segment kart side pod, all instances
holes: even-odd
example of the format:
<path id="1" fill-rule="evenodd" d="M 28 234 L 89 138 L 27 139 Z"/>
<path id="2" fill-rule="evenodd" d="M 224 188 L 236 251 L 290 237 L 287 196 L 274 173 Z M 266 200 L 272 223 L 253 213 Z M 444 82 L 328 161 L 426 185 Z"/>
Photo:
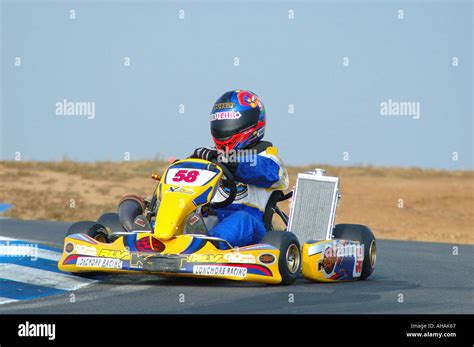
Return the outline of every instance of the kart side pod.
<path id="1" fill-rule="evenodd" d="M 311 281 L 324 282 L 350 281 L 359 279 L 361 275 L 364 255 L 363 245 L 356 241 L 333 239 L 335 240 L 310 241 L 303 244 L 302 251 L 302 273 L 303 277 Z"/>

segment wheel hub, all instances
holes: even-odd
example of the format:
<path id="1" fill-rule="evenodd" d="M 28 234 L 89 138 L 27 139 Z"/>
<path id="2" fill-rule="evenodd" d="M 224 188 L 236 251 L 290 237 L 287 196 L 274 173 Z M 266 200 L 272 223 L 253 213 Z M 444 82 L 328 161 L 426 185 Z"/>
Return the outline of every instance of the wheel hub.
<path id="1" fill-rule="evenodd" d="M 376 260 L 376 245 L 375 240 L 372 240 L 370 245 L 369 250 L 370 264 L 372 268 L 374 268 Z"/>
<path id="2" fill-rule="evenodd" d="M 287 267 L 290 273 L 294 273 L 298 271 L 301 260 L 301 256 L 298 248 L 295 244 L 291 244 L 288 248 L 286 254 L 286 259 Z"/>

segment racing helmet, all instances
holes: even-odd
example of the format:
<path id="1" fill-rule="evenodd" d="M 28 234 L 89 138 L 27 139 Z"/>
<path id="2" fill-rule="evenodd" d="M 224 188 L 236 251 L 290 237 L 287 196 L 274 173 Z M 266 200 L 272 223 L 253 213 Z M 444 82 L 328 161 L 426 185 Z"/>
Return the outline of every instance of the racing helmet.
<path id="1" fill-rule="evenodd" d="M 246 148 L 250 145 L 257 142 L 262 139 L 264 135 L 266 119 L 264 106 L 257 95 L 252 92 L 244 90 L 229 91 L 222 95 L 215 103 L 212 109 L 210 123 L 212 137 L 217 149 L 227 151 Z"/>

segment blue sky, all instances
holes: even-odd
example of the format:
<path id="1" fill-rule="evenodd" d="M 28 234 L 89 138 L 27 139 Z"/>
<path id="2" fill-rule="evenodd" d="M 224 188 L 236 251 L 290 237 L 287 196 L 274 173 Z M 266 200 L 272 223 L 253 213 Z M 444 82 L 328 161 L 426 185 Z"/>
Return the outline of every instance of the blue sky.
<path id="1" fill-rule="evenodd" d="M 66 155 L 75 161 L 122 160 L 128 151 L 131 159 L 154 159 L 157 155 L 182 157 L 191 153 L 196 146 L 210 145 L 209 114 L 213 103 L 224 92 L 233 89 L 250 89 L 260 96 L 267 109 L 267 138 L 276 145 L 287 164 L 309 164 L 411 166 L 451 169 L 473 168 L 472 55 L 472 1 L 466 1 L 191 1 L 21 1 L 3 0 L 1 10 L 1 160 L 12 160 L 19 151 L 23 160 L 59 160 Z M 95 103 L 95 117 L 56 114 L 56 104 L 64 100 Z M 381 114 L 381 102 L 412 102 L 420 108 L 419 119 L 412 115 Z M 184 105 L 184 113 L 180 113 L 180 104 Z M 131 65 L 124 66 L 127 56 Z"/>

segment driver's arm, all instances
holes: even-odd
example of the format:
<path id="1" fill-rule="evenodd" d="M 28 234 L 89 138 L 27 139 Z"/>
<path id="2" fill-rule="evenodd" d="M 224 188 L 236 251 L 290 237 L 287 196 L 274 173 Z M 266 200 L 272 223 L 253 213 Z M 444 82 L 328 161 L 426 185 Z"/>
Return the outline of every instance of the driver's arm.
<path id="1" fill-rule="evenodd" d="M 288 185 L 288 174 L 280 157 L 276 153 L 276 149 L 270 146 L 268 149 L 256 155 L 238 157 L 238 164 L 234 172 L 236 180 L 243 183 L 253 185 L 264 188 L 280 189 L 281 190 L 287 189 Z"/>

